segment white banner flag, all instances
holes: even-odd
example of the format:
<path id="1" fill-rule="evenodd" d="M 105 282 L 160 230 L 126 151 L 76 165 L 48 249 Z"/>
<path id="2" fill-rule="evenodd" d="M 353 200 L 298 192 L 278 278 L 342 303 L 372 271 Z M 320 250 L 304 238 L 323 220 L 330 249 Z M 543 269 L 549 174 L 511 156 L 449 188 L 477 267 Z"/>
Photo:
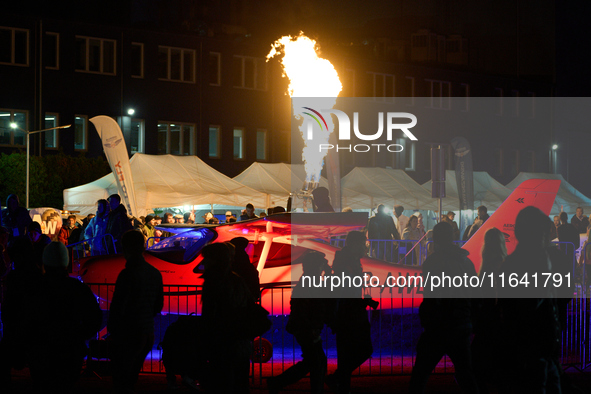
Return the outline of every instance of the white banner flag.
<path id="1" fill-rule="evenodd" d="M 107 116 L 100 116 L 92 117 L 90 120 L 94 125 L 102 141 L 104 151 L 112 171 L 115 177 L 121 201 L 127 209 L 128 214 L 136 216 L 137 212 L 133 182 L 130 164 L 125 142 L 121 129 L 115 120 Z"/>

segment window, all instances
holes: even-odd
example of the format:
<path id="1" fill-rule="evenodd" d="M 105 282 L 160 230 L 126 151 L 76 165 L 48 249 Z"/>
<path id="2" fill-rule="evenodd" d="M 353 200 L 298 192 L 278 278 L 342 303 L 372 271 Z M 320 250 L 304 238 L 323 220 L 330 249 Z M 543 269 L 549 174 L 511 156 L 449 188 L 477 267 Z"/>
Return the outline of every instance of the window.
<path id="1" fill-rule="evenodd" d="M 76 39 L 76 71 L 112 75 L 116 75 L 116 40 L 77 36 Z"/>
<path id="2" fill-rule="evenodd" d="M 502 176 L 504 171 L 503 160 L 503 150 L 500 148 L 498 148 L 494 150 L 494 171 L 496 176 Z"/>
<path id="3" fill-rule="evenodd" d="M 519 151 L 517 150 L 513 150 L 509 156 L 509 161 L 508 165 L 509 175 L 512 176 L 516 176 L 519 172 L 519 168 L 520 162 L 519 164 L 520 158 Z"/>
<path id="4" fill-rule="evenodd" d="M 75 118 L 74 130 L 75 138 L 75 144 L 74 146 L 75 150 L 87 150 L 87 116 L 83 115 L 76 115 Z"/>
<path id="5" fill-rule="evenodd" d="M 187 155 L 195 155 L 195 125 L 176 122 L 158 122 L 158 154 Z"/>
<path id="6" fill-rule="evenodd" d="M 131 76 L 135 78 L 144 78 L 144 43 L 135 43 L 135 42 L 131 44 Z"/>
<path id="7" fill-rule="evenodd" d="M 194 83 L 195 81 L 195 50 L 189 49 L 179 48 L 160 46 L 158 55 L 159 71 L 158 78 L 161 80 Z"/>
<path id="8" fill-rule="evenodd" d="M 501 116 L 503 113 L 503 89 L 501 88 L 495 88 L 495 96 L 497 99 L 497 101 L 495 113 L 496 115 Z"/>
<path id="9" fill-rule="evenodd" d="M 395 80 L 394 75 L 387 74 L 373 73 L 369 73 L 373 75 L 373 95 L 374 99 L 378 101 L 382 101 L 393 102 L 394 92 L 394 88 Z"/>
<path id="10" fill-rule="evenodd" d="M 464 111 L 469 111 L 470 103 L 470 85 L 468 84 L 464 83 L 460 84 L 460 97 L 466 98 L 462 106 L 461 110 Z"/>
<path id="11" fill-rule="evenodd" d="M 19 129 L 28 130 L 28 115 L 27 111 L 11 110 L 2 110 L 0 112 L 0 145 L 8 145 L 25 146 L 25 133 Z M 17 128 L 12 128 L 11 124 L 16 124 Z"/>
<path id="12" fill-rule="evenodd" d="M 535 152 L 530 150 L 524 152 L 523 156 L 522 165 L 522 171 L 529 172 L 535 172 Z"/>
<path id="13" fill-rule="evenodd" d="M 410 99 L 407 101 L 407 105 L 411 105 L 412 106 L 414 105 L 415 89 L 415 79 L 414 77 L 410 77 L 406 76 L 404 82 L 404 86 L 403 93 L 400 97 L 406 97 Z"/>
<path id="14" fill-rule="evenodd" d="M 209 158 L 221 158 L 221 153 L 220 146 L 221 130 L 220 126 L 209 126 L 209 140 L 208 144 L 209 148 Z"/>
<path id="15" fill-rule="evenodd" d="M 233 64 L 234 80 L 234 87 L 240 88 L 260 90 L 266 90 L 266 64 L 265 59 L 245 56 L 234 56 Z"/>
<path id="16" fill-rule="evenodd" d="M 344 96 L 349 97 L 355 97 L 356 90 L 355 85 L 356 75 L 356 71 L 353 69 L 345 69 L 344 77 L 343 82 Z"/>
<path id="17" fill-rule="evenodd" d="M 138 153 L 144 153 L 145 148 L 144 143 L 144 120 L 140 119 L 131 119 L 130 136 L 130 150 L 131 154 Z"/>
<path id="18" fill-rule="evenodd" d="M 215 86 L 221 86 L 221 54 L 216 52 L 210 52 L 209 61 L 209 84 Z"/>
<path id="19" fill-rule="evenodd" d="M 534 92 L 528 92 L 528 96 L 527 94 L 528 100 L 524 99 L 522 102 L 523 106 L 524 106 L 523 111 L 530 118 L 535 118 L 535 104 L 536 96 Z"/>
<path id="20" fill-rule="evenodd" d="M 58 130 L 48 130 L 43 133 L 44 144 L 45 148 L 50 149 L 58 149 Z M 59 126 L 59 115 L 54 113 L 46 113 L 44 120 L 44 128 L 47 129 Z"/>
<path id="21" fill-rule="evenodd" d="M 519 116 L 519 109 L 520 99 L 519 101 L 520 94 L 518 90 L 512 90 L 511 95 L 512 93 L 512 116 L 517 117 Z"/>
<path id="22" fill-rule="evenodd" d="M 451 83 L 449 82 L 432 80 L 426 79 L 426 80 L 430 85 L 431 108 L 444 109 L 451 109 Z"/>
<path id="23" fill-rule="evenodd" d="M 244 159 L 244 129 L 242 128 L 234 128 L 233 133 L 233 155 L 234 159 Z"/>
<path id="24" fill-rule="evenodd" d="M 59 70 L 59 33 L 47 32 L 46 35 L 44 53 L 44 64 L 46 69 Z"/>
<path id="25" fill-rule="evenodd" d="M 416 153 L 415 148 L 416 150 L 415 144 L 406 138 L 398 138 L 396 143 L 403 146 L 403 150 L 401 151 L 403 158 L 403 163 L 398 160 L 394 159 L 396 163 L 394 168 L 399 168 L 399 162 L 400 164 L 404 163 L 404 170 L 409 171 L 416 171 Z M 393 156 L 398 157 L 400 154 L 396 154 Z"/>
<path id="26" fill-rule="evenodd" d="M 28 66 L 29 62 L 29 53 L 28 49 L 29 41 L 29 32 L 27 29 L 23 29 L 0 27 L 0 64 L 16 65 L 23 66 Z"/>
<path id="27" fill-rule="evenodd" d="M 267 160 L 267 131 L 265 130 L 259 129 L 258 131 L 257 129 L 256 151 L 256 157 L 257 161 L 263 161 Z"/>

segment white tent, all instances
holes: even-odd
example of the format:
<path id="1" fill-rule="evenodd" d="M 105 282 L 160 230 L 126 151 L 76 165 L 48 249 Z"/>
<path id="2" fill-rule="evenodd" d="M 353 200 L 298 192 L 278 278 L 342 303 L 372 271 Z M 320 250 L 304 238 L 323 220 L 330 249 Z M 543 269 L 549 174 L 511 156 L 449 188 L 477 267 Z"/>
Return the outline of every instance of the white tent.
<path id="1" fill-rule="evenodd" d="M 342 179 L 342 206 L 357 209 L 374 209 L 378 204 L 383 203 L 391 206 L 399 204 L 404 206 L 406 210 L 437 210 L 437 199 L 432 198 L 430 191 L 418 184 L 402 170 L 373 167 L 356 167 Z M 445 203 L 452 199 L 444 199 L 444 209 L 449 209 Z M 457 198 L 455 204 L 457 207 Z"/>
<path id="2" fill-rule="evenodd" d="M 241 173 L 232 179 L 255 190 L 265 193 L 267 197 L 266 207 L 282 206 L 285 208 L 290 192 L 299 192 L 303 186 L 306 178 L 305 170 L 303 164 L 267 163 L 263 163 L 255 162 Z M 328 188 L 328 183 L 325 177 L 321 177 L 320 186 Z"/>
<path id="3" fill-rule="evenodd" d="M 498 182 L 486 172 L 473 172 L 474 200 L 474 209 L 481 205 L 486 206 L 488 210 L 494 211 L 502 204 L 512 191 Z M 456 212 L 459 208 L 459 197 L 455 172 L 451 170 L 447 170 L 445 183 L 446 191 L 446 197 L 443 201 L 444 209 L 455 210 Z M 428 190 L 431 190 L 431 180 L 422 185 Z"/>
<path id="4" fill-rule="evenodd" d="M 582 207 L 587 214 L 591 212 L 591 199 L 581 193 L 569 183 L 559 174 L 534 173 L 522 172 L 507 185 L 507 188 L 511 189 L 515 188 L 524 181 L 530 179 L 557 179 L 561 181 L 560 187 L 551 211 L 551 215 L 556 215 L 560 213 L 561 209 L 569 214 L 569 218 L 575 213 L 577 207 Z"/>
<path id="5" fill-rule="evenodd" d="M 205 204 L 218 204 L 242 207 L 250 202 L 257 207 L 266 206 L 267 197 L 265 193 L 259 192 L 228 177 L 212 168 L 196 156 L 148 155 L 136 153 L 130 161 L 139 215 L 145 215 L 148 210 L 155 207 L 168 207 Z M 64 190 L 64 209 L 78 211 L 82 214 L 94 212 L 97 199 L 106 198 L 111 194 L 117 193 L 114 177 L 112 173 L 91 183 Z"/>

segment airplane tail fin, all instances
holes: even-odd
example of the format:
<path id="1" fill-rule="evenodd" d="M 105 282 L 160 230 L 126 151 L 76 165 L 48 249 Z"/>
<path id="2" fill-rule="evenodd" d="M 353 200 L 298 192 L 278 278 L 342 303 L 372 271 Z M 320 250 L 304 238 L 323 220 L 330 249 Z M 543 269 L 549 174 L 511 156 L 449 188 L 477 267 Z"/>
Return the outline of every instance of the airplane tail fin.
<path id="1" fill-rule="evenodd" d="M 474 265 L 478 273 L 481 265 L 481 249 L 484 242 L 484 235 L 488 229 L 495 227 L 501 231 L 505 238 L 507 250 L 509 254 L 513 252 L 517 243 L 514 232 L 515 219 L 520 211 L 527 206 L 534 206 L 538 208 L 547 215 L 549 215 L 560 185 L 561 180 L 533 179 L 529 179 L 520 184 L 494 213 L 478 230 L 462 248 L 471 252 L 469 256 Z"/>

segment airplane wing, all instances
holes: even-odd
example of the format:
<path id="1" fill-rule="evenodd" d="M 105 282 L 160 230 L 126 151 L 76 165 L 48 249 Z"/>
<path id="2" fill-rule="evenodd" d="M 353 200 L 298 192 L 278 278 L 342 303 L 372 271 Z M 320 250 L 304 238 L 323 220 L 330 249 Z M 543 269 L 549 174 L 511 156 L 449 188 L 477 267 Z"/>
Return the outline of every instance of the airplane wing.
<path id="1" fill-rule="evenodd" d="M 517 243 L 514 233 L 514 226 L 517 215 L 525 206 L 534 206 L 538 208 L 547 215 L 549 215 L 561 182 L 560 180 L 530 179 L 520 184 L 494 213 L 478 230 L 462 248 L 470 252 L 469 257 L 474 264 L 477 272 L 479 271 L 481 264 L 481 249 L 484 242 L 484 235 L 489 228 L 495 227 L 504 233 L 508 255 L 513 252 Z"/>

